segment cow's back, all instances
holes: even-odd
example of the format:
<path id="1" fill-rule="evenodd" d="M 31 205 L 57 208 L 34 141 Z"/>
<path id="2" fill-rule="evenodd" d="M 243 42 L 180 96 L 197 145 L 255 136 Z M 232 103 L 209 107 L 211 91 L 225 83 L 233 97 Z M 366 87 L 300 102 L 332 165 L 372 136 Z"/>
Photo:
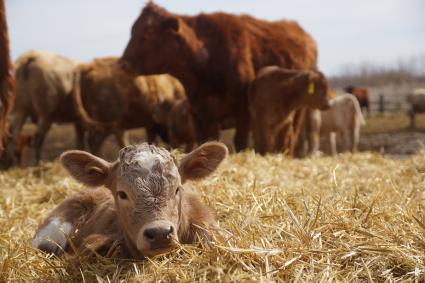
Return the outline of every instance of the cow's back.
<path id="1" fill-rule="evenodd" d="M 15 63 L 16 90 L 17 92 L 15 107 L 27 107 L 39 115 L 49 115 L 53 113 L 61 112 L 63 114 L 57 120 L 67 122 L 72 121 L 72 104 L 66 102 L 71 102 L 70 97 L 73 87 L 74 74 L 77 62 L 59 55 L 46 52 L 34 51 L 29 51 L 18 58 Z M 62 105 L 64 109 L 58 110 Z"/>
<path id="2" fill-rule="evenodd" d="M 356 114 L 355 103 L 358 103 L 356 99 L 353 95 L 349 94 L 343 94 L 333 99 L 330 109 L 321 112 L 321 116 L 322 121 L 321 128 L 321 133 L 336 132 L 342 129 L 350 127 L 353 122 L 353 118 Z"/>

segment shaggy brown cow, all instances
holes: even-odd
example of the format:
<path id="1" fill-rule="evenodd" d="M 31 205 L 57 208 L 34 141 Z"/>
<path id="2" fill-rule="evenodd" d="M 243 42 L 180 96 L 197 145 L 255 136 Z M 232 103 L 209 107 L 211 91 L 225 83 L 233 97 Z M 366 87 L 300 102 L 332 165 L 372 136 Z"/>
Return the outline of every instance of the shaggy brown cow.
<path id="1" fill-rule="evenodd" d="M 159 123 L 166 126 L 167 129 L 171 147 L 177 148 L 184 144 L 185 146 L 185 152 L 188 152 L 192 150 L 197 140 L 196 135 L 193 119 L 190 108 L 189 101 L 185 98 L 172 101 L 166 101 L 159 106 L 156 110 L 154 114 L 154 119 Z"/>
<path id="2" fill-rule="evenodd" d="M 83 253 L 93 250 L 104 255 L 115 245 L 120 247 L 122 257 L 137 258 L 165 253 L 178 243 L 193 243 L 199 239 L 209 240 L 208 229 L 216 226 L 213 213 L 204 205 L 193 191 L 184 183 L 188 180 L 199 180 L 214 172 L 221 162 L 227 155 L 227 149 L 222 143 L 210 142 L 203 145 L 187 155 L 178 163 L 167 150 L 152 145 L 144 144 L 125 147 L 119 153 L 119 159 L 113 164 L 83 151 L 67 151 L 61 157 L 62 164 L 76 180 L 90 187 L 99 187 L 81 192 L 65 200 L 49 214 L 45 221 L 38 229 L 31 242 L 33 247 L 58 255 L 64 252 L 68 254 Z"/>
<path id="3" fill-rule="evenodd" d="M 361 110 L 365 109 L 368 116 L 370 115 L 370 106 L 369 93 L 367 88 L 358 87 L 352 86 L 350 85 L 343 89 L 348 93 L 353 94 L 357 99 L 360 105 Z"/>
<path id="4" fill-rule="evenodd" d="M 274 66 L 272 67 L 267 67 L 260 71 L 257 77 L 252 83 L 249 94 L 249 103 L 254 141 L 254 145 L 256 152 L 263 154 L 270 152 L 282 151 L 282 145 L 289 143 L 284 139 L 288 136 L 288 131 L 293 132 L 292 125 L 296 110 L 302 107 L 306 107 L 326 109 L 330 106 L 327 97 L 328 88 L 326 79 L 322 73 L 313 71 L 297 71 L 285 69 Z M 292 155 L 295 147 L 295 143 L 287 145 L 290 151 L 288 153 Z"/>
<path id="5" fill-rule="evenodd" d="M 29 51 L 20 56 L 15 63 L 16 93 L 16 97 L 10 120 L 11 137 L 7 144 L 6 150 L 8 154 L 13 153 L 16 139 L 28 117 L 36 118 L 37 128 L 33 145 L 35 149 L 35 155 L 37 163 L 41 158 L 41 153 L 43 142 L 48 131 L 53 123 L 74 123 L 76 132 L 76 144 L 77 148 L 84 148 L 84 130 L 77 121 L 77 117 L 73 106 L 71 93 L 75 84 L 73 84 L 77 62 L 56 54 L 46 52 L 34 51 Z"/>
<path id="6" fill-rule="evenodd" d="M 88 142 L 91 153 L 98 154 L 102 143 L 109 134 L 114 134 L 118 136 L 119 146 L 123 147 L 125 143 L 122 138 L 123 132 L 128 129 L 143 127 L 148 131 L 148 142 L 152 143 L 161 129 L 159 125 L 153 120 L 153 114 L 156 108 L 164 101 L 178 99 L 185 97 L 184 88 L 178 80 L 169 75 L 141 76 L 136 77 L 130 76 L 119 67 L 117 58 L 109 58 L 95 59 L 92 63 L 80 65 L 77 86 L 73 96 L 77 111 L 84 125 L 89 129 Z M 166 135 L 162 134 L 162 138 L 167 141 Z"/>
<path id="7" fill-rule="evenodd" d="M 5 5 L 4 0 L 0 0 L 0 155 L 3 150 L 4 141 L 8 133 L 7 128 L 7 118 L 9 114 L 12 109 L 13 102 L 15 94 L 15 88 L 14 81 L 11 70 L 12 70 L 12 66 L 10 56 L 9 41 L 7 24 L 6 17 Z"/>
<path id="8" fill-rule="evenodd" d="M 122 65 L 128 70 L 132 70 L 139 74 L 170 73 L 182 82 L 187 92 L 200 141 L 218 138 L 220 126 L 226 120 L 233 120 L 236 126 L 235 144 L 238 150 L 246 147 L 250 126 L 247 96 L 248 86 L 260 68 L 271 65 L 276 65 L 292 69 L 314 69 L 317 61 L 317 51 L 315 41 L 294 21 L 283 21 L 269 22 L 244 15 L 238 16 L 223 13 L 203 14 L 196 16 L 183 16 L 172 14 L 149 1 L 132 27 L 131 38 L 121 59 Z"/>

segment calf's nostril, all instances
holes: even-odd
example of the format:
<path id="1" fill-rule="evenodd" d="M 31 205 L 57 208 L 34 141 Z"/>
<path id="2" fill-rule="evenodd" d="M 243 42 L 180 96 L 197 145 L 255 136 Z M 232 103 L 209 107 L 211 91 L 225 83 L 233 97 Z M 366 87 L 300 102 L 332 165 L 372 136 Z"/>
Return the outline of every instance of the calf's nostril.
<path id="1" fill-rule="evenodd" d="M 146 238 L 150 241 L 156 240 L 155 239 L 155 231 L 151 229 L 146 229 L 148 230 L 145 230 L 144 234 L 145 238 Z"/>

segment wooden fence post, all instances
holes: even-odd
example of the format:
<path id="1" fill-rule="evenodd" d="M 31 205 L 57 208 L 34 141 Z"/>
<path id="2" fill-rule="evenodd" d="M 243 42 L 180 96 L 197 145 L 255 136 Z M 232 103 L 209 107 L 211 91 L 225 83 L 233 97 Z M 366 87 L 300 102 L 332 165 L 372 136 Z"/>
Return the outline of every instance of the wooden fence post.
<path id="1" fill-rule="evenodd" d="M 384 96 L 385 95 L 381 94 L 379 96 L 379 111 L 382 115 L 385 111 L 385 107 Z"/>

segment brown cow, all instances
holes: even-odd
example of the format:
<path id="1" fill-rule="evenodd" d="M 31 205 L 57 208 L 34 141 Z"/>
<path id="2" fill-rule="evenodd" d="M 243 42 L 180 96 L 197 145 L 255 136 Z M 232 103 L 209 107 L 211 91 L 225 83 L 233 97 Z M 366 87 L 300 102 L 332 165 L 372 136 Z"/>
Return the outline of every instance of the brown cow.
<path id="1" fill-rule="evenodd" d="M 365 109 L 368 116 L 370 115 L 370 106 L 369 93 L 367 88 L 358 87 L 350 85 L 343 89 L 348 93 L 353 94 L 357 99 L 362 110 Z"/>
<path id="2" fill-rule="evenodd" d="M 293 131 L 292 127 L 297 108 L 306 107 L 326 109 L 329 107 L 327 96 L 328 87 L 326 79 L 322 73 L 314 71 L 298 71 L 285 69 L 274 66 L 264 68 L 253 82 L 249 94 L 249 105 L 250 109 L 255 150 L 262 154 L 269 152 L 277 152 L 282 150 L 282 145 L 287 144 L 285 148 L 289 148 L 289 154 L 292 155 L 295 147 L 295 143 L 290 144 L 290 141 L 285 140 L 288 135 L 288 130 L 291 135 Z"/>
<path id="3" fill-rule="evenodd" d="M 223 13 L 201 14 L 197 16 L 182 16 L 173 14 L 149 1 L 134 25 L 133 24 L 131 38 L 121 59 L 122 66 L 139 74 L 170 73 L 182 82 L 187 92 L 200 141 L 218 138 L 220 126 L 226 120 L 233 120 L 236 126 L 235 145 L 238 150 L 246 147 L 250 126 L 247 96 L 248 86 L 260 68 L 271 65 L 276 65 L 292 69 L 314 69 L 317 62 L 317 49 L 314 41 L 296 22 L 290 21 L 269 22 L 244 15 L 238 16 Z"/>
<path id="4" fill-rule="evenodd" d="M 77 111 L 84 125 L 89 129 L 88 142 L 91 153 L 98 154 L 102 143 L 109 134 L 116 134 L 119 146 L 123 147 L 125 143 L 122 137 L 124 131 L 128 129 L 143 127 L 148 131 L 148 142 L 153 143 L 157 134 L 162 134 L 162 138 L 168 141 L 166 135 L 161 133 L 161 127 L 153 120 L 153 114 L 156 108 L 164 101 L 178 99 L 185 97 L 184 88 L 178 80 L 169 75 L 141 76 L 135 77 L 129 75 L 119 67 L 117 58 L 112 57 L 93 60 L 90 64 L 80 64 L 79 69 L 78 83 L 73 96 Z"/>
<path id="5" fill-rule="evenodd" d="M 36 162 L 40 161 L 42 148 L 45 137 L 53 122 L 54 123 L 74 123 L 76 132 L 76 144 L 77 148 L 84 148 L 84 130 L 77 121 L 77 117 L 73 106 L 71 93 L 74 87 L 74 79 L 77 62 L 62 56 L 48 52 L 34 51 L 30 51 L 21 55 L 15 62 L 16 97 L 13 109 L 10 118 L 11 137 L 7 144 L 6 150 L 8 154 L 13 152 L 16 139 L 20 132 L 26 120 L 30 117 L 35 119 L 37 123 L 37 128 L 33 144 L 35 151 Z"/>
<path id="6" fill-rule="evenodd" d="M 170 101 L 169 100 L 162 103 L 156 110 L 154 114 L 154 119 L 159 123 L 166 126 L 167 129 L 171 147 L 176 148 L 184 144 L 185 146 L 185 152 L 188 152 L 192 150 L 197 140 L 196 135 L 193 119 L 190 108 L 189 102 L 186 97 L 178 100 Z"/>
<path id="7" fill-rule="evenodd" d="M 120 256 L 137 259 L 167 252 L 178 243 L 192 243 L 200 239 L 209 241 L 208 229 L 217 227 L 213 213 L 205 206 L 194 192 L 184 183 L 188 180 L 198 180 L 210 175 L 227 155 L 227 149 L 222 143 L 210 142 L 203 145 L 184 157 L 179 162 L 165 149 L 144 143 L 123 148 L 119 153 L 119 160 L 111 163 L 83 151 L 68 151 L 61 155 L 62 164 L 76 180 L 90 187 L 97 187 L 76 194 L 65 200 L 49 214 L 34 236 L 31 242 L 33 247 L 58 255 L 64 252 L 68 254 L 83 254 L 90 249 L 105 255 L 113 245 L 118 246 L 121 252 Z"/>
<path id="8" fill-rule="evenodd" d="M 0 69 L 0 155 L 2 152 L 5 139 L 8 133 L 7 128 L 7 118 L 9 114 L 12 109 L 15 93 L 15 89 L 14 80 L 12 74 L 12 66 L 10 57 L 9 40 L 7 23 L 6 16 L 5 5 L 4 0 L 0 0 Z"/>

